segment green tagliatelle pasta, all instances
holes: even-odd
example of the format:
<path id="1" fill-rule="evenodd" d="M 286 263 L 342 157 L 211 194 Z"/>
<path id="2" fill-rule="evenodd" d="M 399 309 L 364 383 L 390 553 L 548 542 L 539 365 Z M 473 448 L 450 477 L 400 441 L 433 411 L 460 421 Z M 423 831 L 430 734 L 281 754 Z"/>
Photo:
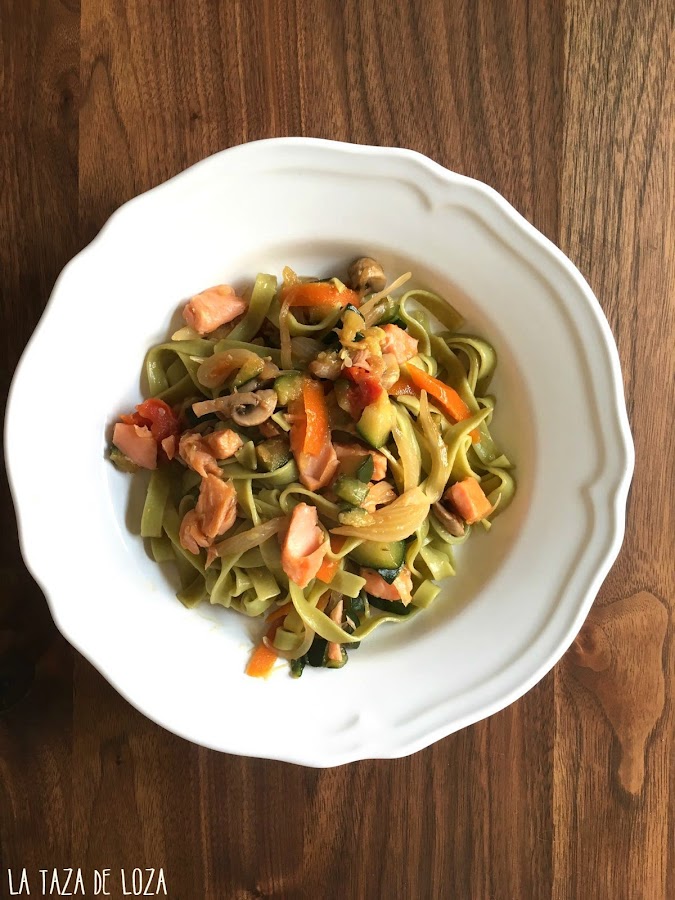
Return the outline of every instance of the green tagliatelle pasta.
<path id="1" fill-rule="evenodd" d="M 307 666 L 339 668 L 379 625 L 407 622 L 435 601 L 444 582 L 456 572 L 455 548 L 468 540 L 478 524 L 487 530 L 512 501 L 516 488 L 512 463 L 490 433 L 493 419 L 499 418 L 499 399 L 489 392 L 497 362 L 495 350 L 483 337 L 462 332 L 463 318 L 438 294 L 409 285 L 409 272 L 389 286 L 377 261 L 363 257 L 351 264 L 348 281 L 300 277 L 287 267 L 281 279 L 261 272 L 244 296 L 221 284 L 192 297 L 184 308 L 185 327 L 147 353 L 144 366 L 149 398 L 114 425 L 111 459 L 123 472 L 150 469 L 139 529 L 153 560 L 176 570 L 179 583 L 177 598 L 189 609 L 205 601 L 253 617 L 267 616 L 267 629 L 246 667 L 249 675 L 267 675 L 276 659 L 287 660 L 295 677 Z"/>

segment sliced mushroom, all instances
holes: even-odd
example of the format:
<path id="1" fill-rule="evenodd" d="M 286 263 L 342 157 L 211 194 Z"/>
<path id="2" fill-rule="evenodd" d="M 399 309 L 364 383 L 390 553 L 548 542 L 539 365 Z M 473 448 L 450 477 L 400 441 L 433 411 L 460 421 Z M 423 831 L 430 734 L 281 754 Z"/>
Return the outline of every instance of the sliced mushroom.
<path id="1" fill-rule="evenodd" d="M 439 521 L 447 530 L 452 536 L 459 537 L 463 536 L 465 531 L 465 525 L 461 518 L 456 513 L 446 508 L 441 502 L 437 502 L 432 505 L 432 510 Z"/>
<path id="2" fill-rule="evenodd" d="M 271 416 L 277 404 L 277 396 L 275 390 L 263 390 L 255 392 L 237 392 L 211 400 L 201 401 L 194 404 L 192 408 L 195 415 L 200 417 L 214 412 L 225 418 L 231 418 L 235 423 L 245 426 L 259 425 Z"/>
<path id="3" fill-rule="evenodd" d="M 232 409 L 231 417 L 234 422 L 242 426 L 256 426 L 261 424 L 271 416 L 277 406 L 277 393 L 273 390 L 264 390 L 251 393 L 239 393 L 232 395 L 238 402 Z"/>
<path id="4" fill-rule="evenodd" d="M 372 258 L 366 257 L 356 259 L 350 266 L 348 272 L 350 282 L 352 289 L 358 291 L 362 294 L 375 293 L 384 289 L 386 285 L 386 277 L 381 264 Z"/>

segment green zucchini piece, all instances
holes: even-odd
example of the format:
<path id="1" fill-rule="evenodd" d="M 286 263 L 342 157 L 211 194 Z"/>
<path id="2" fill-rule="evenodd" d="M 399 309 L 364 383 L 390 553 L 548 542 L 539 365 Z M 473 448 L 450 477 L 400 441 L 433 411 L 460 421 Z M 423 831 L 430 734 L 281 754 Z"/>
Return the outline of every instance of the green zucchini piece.
<path id="1" fill-rule="evenodd" d="M 374 570 L 389 584 L 393 584 L 393 583 L 399 575 L 403 567 L 401 566 L 397 568 L 380 568 Z"/>
<path id="2" fill-rule="evenodd" d="M 139 471 L 140 467 L 124 454 L 116 448 L 114 447 L 110 450 L 109 459 L 118 470 L 127 473 L 133 474 Z"/>
<path id="3" fill-rule="evenodd" d="M 240 449 L 235 452 L 234 457 L 242 466 L 253 471 L 257 470 L 257 459 L 254 445 L 252 441 L 246 441 Z"/>
<path id="4" fill-rule="evenodd" d="M 345 631 L 351 635 L 360 626 L 361 622 L 360 616 L 365 613 L 365 594 L 362 590 L 357 598 L 344 598 L 345 608 L 345 617 L 354 623 L 353 626 L 348 623 L 344 626 Z M 350 649 L 356 649 L 360 646 L 360 642 L 350 644 Z"/>
<path id="5" fill-rule="evenodd" d="M 399 308 L 399 301 L 391 298 L 387 298 L 378 305 L 381 307 L 381 312 L 379 317 L 373 324 L 380 326 L 385 324 L 394 323 L 398 316 Z"/>
<path id="6" fill-rule="evenodd" d="M 326 657 L 325 667 L 334 669 L 338 669 L 343 667 L 347 663 L 348 659 L 347 651 L 341 645 L 340 647 L 341 657 L 340 661 L 333 660 Z"/>
<path id="7" fill-rule="evenodd" d="M 349 396 L 348 392 L 350 387 L 350 382 L 342 378 L 338 378 L 334 384 L 334 392 L 337 405 L 344 411 L 351 415 L 351 407 L 349 401 Z"/>
<path id="8" fill-rule="evenodd" d="M 290 461 L 292 455 L 288 441 L 285 437 L 279 436 L 264 441 L 256 446 L 255 451 L 258 463 L 261 469 L 268 472 L 273 472 L 285 465 Z"/>
<path id="9" fill-rule="evenodd" d="M 365 408 L 356 426 L 356 430 L 364 440 L 376 449 L 386 444 L 391 432 L 394 416 L 394 409 L 386 392 L 383 391 L 379 398 Z"/>
<path id="10" fill-rule="evenodd" d="M 359 605 L 363 607 L 360 614 L 354 611 L 354 607 L 349 604 L 359 600 L 363 592 L 362 590 L 358 597 L 352 599 L 345 597 L 345 618 L 350 620 L 344 627 L 347 634 L 353 634 L 362 622 L 360 617 L 365 610 L 365 601 L 361 598 Z M 361 646 L 361 640 L 354 644 L 348 645 L 355 650 Z M 353 626 L 348 623 L 353 622 Z"/>
<path id="11" fill-rule="evenodd" d="M 289 433 L 291 427 L 284 413 L 280 411 L 278 411 L 271 416 L 271 420 L 277 425 L 285 432 Z"/>
<path id="12" fill-rule="evenodd" d="M 277 394 L 278 402 L 278 406 L 287 406 L 289 402 L 299 399 L 302 394 L 304 376 L 299 371 L 289 371 L 280 375 L 275 379 L 274 388 Z"/>
<path id="13" fill-rule="evenodd" d="M 357 506 L 353 506 L 348 504 L 342 504 L 341 510 L 338 514 L 338 519 L 341 525 L 345 525 L 359 527 L 363 527 L 369 524 L 372 520 L 371 514 Z"/>
<path id="14" fill-rule="evenodd" d="M 365 614 L 366 610 L 366 594 L 362 590 L 357 597 L 345 599 L 345 614 L 353 619 Z"/>
<path id="15" fill-rule="evenodd" d="M 307 654 L 307 661 L 310 666 L 315 667 L 323 667 L 324 665 L 327 646 L 327 641 L 323 638 L 316 636 L 313 641 L 311 646 Z"/>
<path id="16" fill-rule="evenodd" d="M 357 507 L 361 505 L 365 500 L 369 492 L 369 487 L 360 480 L 347 475 L 341 475 L 336 481 L 333 488 L 335 493 L 339 498 L 352 506 Z M 368 457 L 372 461 L 370 453 Z"/>
<path id="17" fill-rule="evenodd" d="M 264 360 L 259 357 L 252 357 L 245 362 L 234 376 L 232 383 L 232 388 L 237 388 L 259 375 L 265 364 Z"/>
<path id="18" fill-rule="evenodd" d="M 362 482 L 367 483 L 372 479 L 374 468 L 374 462 L 373 455 L 369 452 L 357 469 L 355 474 L 357 479 Z"/>
<path id="19" fill-rule="evenodd" d="M 290 661 L 290 673 L 293 678 L 297 678 L 301 677 L 307 661 L 307 655 L 298 658 Z"/>
<path id="20" fill-rule="evenodd" d="M 359 565 L 377 570 L 382 569 L 393 569 L 400 568 L 405 560 L 405 541 L 386 543 L 367 540 L 349 552 L 348 556 Z"/>

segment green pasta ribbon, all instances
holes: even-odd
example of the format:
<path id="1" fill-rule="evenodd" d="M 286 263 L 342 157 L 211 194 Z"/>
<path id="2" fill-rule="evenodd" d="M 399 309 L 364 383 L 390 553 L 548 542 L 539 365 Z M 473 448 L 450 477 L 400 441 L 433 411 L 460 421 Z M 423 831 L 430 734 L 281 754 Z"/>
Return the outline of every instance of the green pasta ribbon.
<path id="1" fill-rule="evenodd" d="M 361 298 L 360 321 L 346 301 L 298 309 L 285 303 L 280 327 L 283 293 L 274 275 L 258 273 L 244 314 L 204 338 L 184 327 L 171 340 L 152 347 L 145 356 L 144 369 L 150 396 L 163 400 L 204 443 L 222 430 L 233 430 L 244 442 L 229 458 L 218 461 L 220 475 L 236 492 L 236 518 L 201 553 L 194 555 L 181 545 L 181 522 L 214 483 L 203 482 L 201 474 L 160 452 L 159 466 L 150 472 L 139 529 L 156 563 L 173 562 L 181 584 L 176 596 L 189 609 L 205 601 L 256 618 L 285 605 L 264 641 L 281 657 L 298 663 L 320 664 L 323 641 L 353 648 L 382 624 L 406 622 L 436 601 L 442 583 L 455 572 L 454 548 L 468 540 L 473 528 L 466 524 L 451 535 L 452 520 L 443 515 L 448 485 L 469 478 L 477 479 L 493 510 L 478 523 L 485 529 L 512 502 L 516 488 L 512 464 L 490 433 L 496 401 L 489 391 L 497 363 L 496 349 L 481 337 L 459 332 L 463 317 L 438 294 L 417 288 L 392 297 L 411 277 L 408 272 L 386 289 Z M 362 479 L 340 459 L 340 469 L 316 491 L 289 451 L 297 439 L 297 422 L 321 419 L 321 409 L 303 408 L 306 370 L 319 353 L 330 350 L 321 360 L 350 360 L 324 380 L 328 424 L 334 443 L 357 440 L 387 458 L 387 480 L 377 488 L 370 463 Z M 455 390 L 470 413 L 457 423 L 423 391 L 394 390 L 381 416 L 386 421 L 391 411 L 391 430 L 376 428 L 374 436 L 348 406 L 356 385 L 366 380 L 370 364 L 386 391 L 405 373 L 383 341 L 398 335 L 393 325 L 403 325 L 418 347 L 412 363 Z M 323 570 L 302 590 L 284 571 L 281 548 L 294 511 L 301 502 L 316 508 L 322 532 L 330 531 L 332 546 L 325 553 Z M 251 427 L 235 424 L 225 402 L 197 420 L 191 408 L 196 401 L 217 399 L 241 381 L 277 393 L 277 407 Z M 404 610 L 398 600 L 392 611 L 375 609 L 375 594 L 366 595 L 362 564 L 391 584 L 404 575 L 412 580 L 412 602 Z M 361 332 L 354 326 L 340 347 L 340 334 L 352 322 L 363 321 Z M 334 621 L 323 609 L 344 610 L 342 622 Z M 304 280 L 285 269 L 288 284 Z M 281 372 L 261 361 L 271 359 L 276 367 L 286 364 Z M 283 559 L 287 565 L 290 540 L 286 541 Z M 333 279 L 337 291 L 345 291 L 345 285 Z M 338 372 L 341 386 L 332 388 Z"/>

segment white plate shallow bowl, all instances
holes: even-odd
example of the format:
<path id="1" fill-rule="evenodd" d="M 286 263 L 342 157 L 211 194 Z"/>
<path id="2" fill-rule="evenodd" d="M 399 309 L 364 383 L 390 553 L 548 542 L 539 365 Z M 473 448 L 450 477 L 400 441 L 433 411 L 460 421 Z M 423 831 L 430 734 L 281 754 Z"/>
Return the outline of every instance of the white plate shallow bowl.
<path id="1" fill-rule="evenodd" d="M 597 300 L 572 263 L 494 191 L 412 152 L 304 139 L 281 139 L 244 145 L 219 153 L 119 209 L 95 240 L 66 267 L 15 375 L 7 415 L 6 451 L 25 561 L 46 594 L 59 629 L 129 701 L 150 718 L 192 741 L 223 751 L 327 767 L 363 758 L 404 756 L 502 708 L 531 688 L 556 662 L 575 637 L 620 546 L 633 456 L 616 347 Z M 380 628 L 339 672 L 308 669 L 298 682 L 281 670 L 265 682 L 243 675 L 255 626 L 239 614 L 206 605 L 189 612 L 180 605 L 165 571 L 148 559 L 141 540 L 130 532 L 129 481 L 103 458 L 111 418 L 140 401 L 140 367 L 148 346 L 166 337 L 172 317 L 185 298 L 213 283 L 249 280 L 260 270 L 278 273 L 286 262 L 303 273 L 332 273 L 363 252 L 381 258 L 391 276 L 412 269 L 416 282 L 446 295 L 466 316 L 467 328 L 493 341 L 498 353 L 494 431 L 517 466 L 518 494 L 491 532 L 473 537 L 458 556 L 458 573 L 432 607 L 407 625 Z M 37 399 L 41 434 L 54 434 L 48 458 L 33 440 Z M 64 417 L 75 422 L 72 440 L 61 438 Z"/>

